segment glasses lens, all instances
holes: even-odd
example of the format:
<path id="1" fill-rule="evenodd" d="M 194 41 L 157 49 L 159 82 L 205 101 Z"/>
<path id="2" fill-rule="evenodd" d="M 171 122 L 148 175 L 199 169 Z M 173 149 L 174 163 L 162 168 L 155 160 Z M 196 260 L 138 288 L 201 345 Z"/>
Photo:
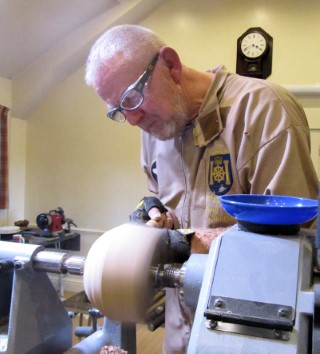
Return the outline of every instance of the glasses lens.
<path id="1" fill-rule="evenodd" d="M 116 109 L 111 110 L 107 113 L 107 117 L 117 122 L 124 122 L 126 120 L 126 116 L 120 110 L 116 108 Z"/>
<path id="2" fill-rule="evenodd" d="M 122 98 L 120 105 L 122 109 L 127 110 L 132 110 L 137 108 L 142 104 L 143 100 L 144 99 L 142 94 L 136 90 L 134 89 L 130 89 L 132 90 L 127 91 Z"/>

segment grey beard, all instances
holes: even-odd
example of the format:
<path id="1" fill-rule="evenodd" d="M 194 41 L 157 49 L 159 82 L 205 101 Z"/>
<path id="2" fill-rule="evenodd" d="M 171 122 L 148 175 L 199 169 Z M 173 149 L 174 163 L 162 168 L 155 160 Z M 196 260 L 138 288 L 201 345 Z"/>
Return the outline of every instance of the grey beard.
<path id="1" fill-rule="evenodd" d="M 182 132 L 186 125 L 189 123 L 190 119 L 189 119 L 186 105 L 182 98 L 183 97 L 178 96 L 177 98 L 175 115 L 171 121 L 167 122 L 160 133 L 152 134 L 154 137 L 158 139 L 163 141 L 171 139 L 177 136 L 181 132 Z"/>

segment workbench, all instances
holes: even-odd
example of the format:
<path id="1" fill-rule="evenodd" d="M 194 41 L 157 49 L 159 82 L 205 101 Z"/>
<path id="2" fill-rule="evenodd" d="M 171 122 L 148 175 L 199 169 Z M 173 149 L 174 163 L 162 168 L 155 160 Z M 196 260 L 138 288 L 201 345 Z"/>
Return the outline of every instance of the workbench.
<path id="1" fill-rule="evenodd" d="M 21 233 L 24 238 L 26 243 L 37 245 L 41 245 L 47 248 L 54 248 L 58 250 L 63 250 L 80 251 L 80 244 L 81 238 L 79 233 L 75 232 L 64 233 L 60 235 L 52 235 L 52 237 L 36 236 L 32 235 L 27 232 L 22 231 Z M 37 230 L 32 230 L 32 232 L 37 233 Z M 40 231 L 39 234 L 40 236 Z"/>

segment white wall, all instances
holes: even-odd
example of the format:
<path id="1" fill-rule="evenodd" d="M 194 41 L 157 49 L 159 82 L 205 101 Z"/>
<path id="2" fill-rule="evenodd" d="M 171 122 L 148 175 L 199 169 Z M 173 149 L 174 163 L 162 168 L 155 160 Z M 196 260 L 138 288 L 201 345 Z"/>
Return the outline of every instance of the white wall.
<path id="1" fill-rule="evenodd" d="M 236 61 L 236 48 L 237 38 L 250 27 L 261 27 L 273 37 L 273 70 L 270 79 L 282 84 L 293 84 L 320 83 L 320 72 L 318 63 L 320 52 L 320 47 L 317 43 L 320 36 L 320 23 L 319 19 L 320 5 L 319 0 L 311 0 L 307 2 L 299 0 L 285 0 L 281 1 L 275 0 L 264 1 L 260 0 L 217 0 L 213 1 L 207 0 L 176 0 L 169 1 L 156 12 L 150 15 L 142 24 L 156 31 L 171 45 L 177 49 L 185 63 L 204 70 L 222 62 L 231 71 L 235 71 Z"/>
<path id="2" fill-rule="evenodd" d="M 139 166 L 140 134 L 138 128 L 133 129 L 126 124 L 117 124 L 107 119 L 105 106 L 100 102 L 91 89 L 84 84 L 82 69 L 63 82 L 28 119 L 27 150 L 26 216 L 32 223 L 40 212 L 46 212 L 59 206 L 64 209 L 67 217 L 73 218 L 76 224 L 82 229 L 92 229 L 104 231 L 119 224 L 126 222 L 131 211 L 142 196 L 146 193 L 145 178 Z"/>
<path id="3" fill-rule="evenodd" d="M 9 149 L 9 202 L 8 219 L 6 224 L 11 224 L 15 221 L 24 219 L 25 214 L 24 205 L 25 201 L 26 163 L 26 141 L 27 121 L 11 117 L 9 129 L 10 134 Z"/>

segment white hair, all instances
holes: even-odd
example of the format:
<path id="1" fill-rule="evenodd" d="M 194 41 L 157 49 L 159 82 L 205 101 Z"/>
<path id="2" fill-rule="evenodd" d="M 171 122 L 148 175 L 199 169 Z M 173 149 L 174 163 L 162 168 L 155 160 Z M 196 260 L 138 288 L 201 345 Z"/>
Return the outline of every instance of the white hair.
<path id="1" fill-rule="evenodd" d="M 94 44 L 87 59 L 85 77 L 86 84 L 93 87 L 101 84 L 104 80 L 105 72 L 105 68 L 115 63 L 116 58 L 121 58 L 127 61 L 136 61 L 137 63 L 141 62 L 141 65 L 145 65 L 159 49 L 165 45 L 162 39 L 149 29 L 136 25 L 119 25 L 107 30 Z"/>

